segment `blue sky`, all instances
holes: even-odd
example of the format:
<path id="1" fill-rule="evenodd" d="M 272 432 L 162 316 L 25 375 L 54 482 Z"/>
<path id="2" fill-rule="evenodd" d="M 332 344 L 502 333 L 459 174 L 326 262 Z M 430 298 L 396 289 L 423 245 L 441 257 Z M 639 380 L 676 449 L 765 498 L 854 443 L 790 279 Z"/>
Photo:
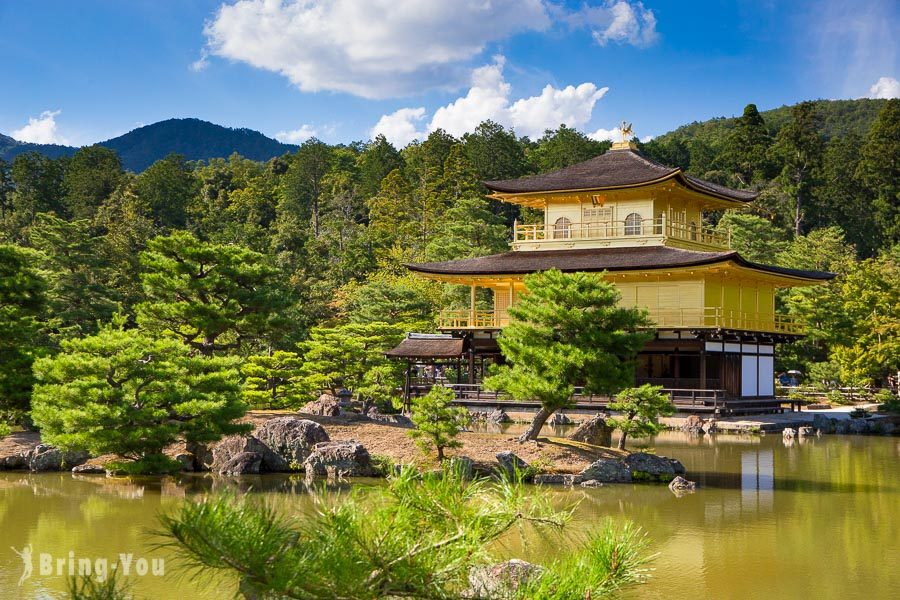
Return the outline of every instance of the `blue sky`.
<path id="1" fill-rule="evenodd" d="M 232 127 L 248 127 L 293 143 L 313 134 L 327 142 L 349 142 L 383 132 L 399 146 L 440 126 L 458 135 L 488 117 L 533 136 L 562 122 L 600 138 L 611 135 L 622 118 L 632 121 L 639 137 L 657 135 L 690 121 L 739 114 L 748 101 L 764 109 L 814 98 L 897 97 L 900 93 L 900 3 L 891 0 L 702 2 L 601 0 L 562 2 L 546 0 L 301 0 L 184 1 L 102 0 L 25 2 L 0 0 L 0 132 L 28 141 L 87 144 L 117 136 L 140 125 L 172 117 L 196 117 Z"/>

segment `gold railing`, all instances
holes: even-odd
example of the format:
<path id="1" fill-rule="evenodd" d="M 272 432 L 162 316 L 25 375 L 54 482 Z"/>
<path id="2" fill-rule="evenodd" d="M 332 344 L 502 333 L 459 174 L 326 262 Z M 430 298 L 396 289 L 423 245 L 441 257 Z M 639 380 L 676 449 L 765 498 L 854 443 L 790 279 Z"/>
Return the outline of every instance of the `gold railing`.
<path id="1" fill-rule="evenodd" d="M 668 222 L 665 218 L 599 222 L 570 222 L 564 225 L 558 224 L 514 224 L 514 242 L 542 242 L 574 240 L 593 240 L 618 239 L 632 237 L 667 237 L 725 249 L 729 247 L 729 237 L 707 227 L 682 223 Z"/>
<path id="2" fill-rule="evenodd" d="M 785 315 L 752 313 L 728 310 L 716 307 L 699 308 L 651 309 L 648 313 L 658 329 L 687 329 L 691 328 L 714 329 L 726 329 L 794 334 L 799 334 L 803 332 L 802 326 Z M 498 329 L 508 325 L 509 319 L 507 310 L 443 310 L 439 317 L 439 328 L 448 330 L 471 329 Z"/>

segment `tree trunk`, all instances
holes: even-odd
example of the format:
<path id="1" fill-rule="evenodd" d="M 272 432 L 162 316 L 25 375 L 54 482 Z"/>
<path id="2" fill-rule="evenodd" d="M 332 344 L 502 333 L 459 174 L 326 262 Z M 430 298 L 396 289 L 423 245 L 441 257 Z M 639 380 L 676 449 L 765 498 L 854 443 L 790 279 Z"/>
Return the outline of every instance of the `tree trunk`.
<path id="1" fill-rule="evenodd" d="M 444 461 L 443 447 L 441 446 L 437 446 L 437 458 L 440 464 Z"/>
<path id="2" fill-rule="evenodd" d="M 519 442 L 524 442 L 530 440 L 536 440 L 543 426 L 555 410 L 542 406 L 535 416 L 529 427 L 519 438 Z"/>
<path id="3" fill-rule="evenodd" d="M 622 431 L 621 436 L 618 442 L 617 448 L 620 450 L 625 450 L 625 444 L 627 436 L 627 433 L 624 431 Z"/>

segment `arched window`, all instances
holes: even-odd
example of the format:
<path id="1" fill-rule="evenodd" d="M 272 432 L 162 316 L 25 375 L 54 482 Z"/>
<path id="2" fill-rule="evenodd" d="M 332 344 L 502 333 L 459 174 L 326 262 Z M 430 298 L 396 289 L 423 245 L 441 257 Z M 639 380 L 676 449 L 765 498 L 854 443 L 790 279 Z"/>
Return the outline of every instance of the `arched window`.
<path id="1" fill-rule="evenodd" d="M 567 239 L 571 237 L 571 221 L 565 217 L 560 217 L 555 221 L 554 228 L 554 239 Z"/>
<path id="2" fill-rule="evenodd" d="M 642 216 L 638 213 L 630 213 L 625 219 L 624 235 L 641 235 L 642 231 Z"/>
<path id="3" fill-rule="evenodd" d="M 690 239 L 693 241 L 697 241 L 697 226 L 696 224 L 693 220 L 690 224 L 689 228 L 690 234 Z"/>

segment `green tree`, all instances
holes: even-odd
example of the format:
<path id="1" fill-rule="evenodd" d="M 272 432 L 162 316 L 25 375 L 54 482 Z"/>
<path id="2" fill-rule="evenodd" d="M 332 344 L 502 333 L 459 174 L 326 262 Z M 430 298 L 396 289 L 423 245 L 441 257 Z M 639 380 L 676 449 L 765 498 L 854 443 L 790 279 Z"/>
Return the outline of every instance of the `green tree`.
<path id="1" fill-rule="evenodd" d="M 384 356 L 385 352 L 397 344 L 405 336 L 405 329 L 402 325 L 375 322 L 364 324 L 350 324 L 333 327 L 315 327 L 310 331 L 309 340 L 299 344 L 303 360 L 304 385 L 310 389 L 329 392 L 336 395 L 341 388 L 346 388 L 354 392 L 359 400 L 380 400 L 387 396 L 400 385 L 403 366 L 397 361 L 390 361 Z"/>
<path id="2" fill-rule="evenodd" d="M 287 305 L 287 297 L 279 286 L 277 270 L 267 264 L 266 256 L 238 246 L 206 243 L 182 230 L 169 236 L 156 238 L 149 243 L 148 250 L 141 254 L 142 273 L 141 279 L 147 300 L 137 305 L 138 317 L 141 326 L 163 334 L 175 336 L 206 357 L 224 351 L 239 349 L 242 345 L 273 336 L 281 323 L 280 309 Z"/>
<path id="3" fill-rule="evenodd" d="M 284 180 L 285 191 L 296 197 L 296 202 L 307 207 L 311 221 L 310 225 L 313 237 L 319 237 L 319 210 L 320 196 L 322 192 L 322 181 L 331 168 L 333 157 L 332 149 L 326 144 L 315 138 L 310 138 L 303 143 L 298 151 L 293 156 Z"/>
<path id="4" fill-rule="evenodd" d="M 862 181 L 875 193 L 875 200 L 872 205 L 874 217 L 880 228 L 884 239 L 890 244 L 900 243 L 900 99 L 889 99 L 874 121 L 866 137 L 865 143 L 861 149 L 861 158 L 858 168 L 858 174 Z"/>
<path id="5" fill-rule="evenodd" d="M 115 151 L 98 145 L 80 148 L 72 157 L 65 168 L 64 185 L 66 191 L 65 202 L 69 214 L 78 219 L 93 219 L 99 207 L 109 197 L 119 184 L 124 174 L 120 160 Z"/>
<path id="6" fill-rule="evenodd" d="M 155 224 L 165 230 L 185 228 L 188 208 L 199 188 L 199 183 L 189 164 L 182 155 L 173 153 L 155 162 L 135 179 L 134 190 L 137 196 L 148 210 Z"/>
<path id="7" fill-rule="evenodd" d="M 620 413 L 620 416 L 607 419 L 607 424 L 621 432 L 621 436 L 618 442 L 618 448 L 624 451 L 627 436 L 639 438 L 654 435 L 664 428 L 658 422 L 658 418 L 662 416 L 668 416 L 674 413 L 675 408 L 668 396 L 662 392 L 662 387 L 645 384 L 636 388 L 628 388 L 620 391 L 608 405 L 609 410 Z"/>
<path id="8" fill-rule="evenodd" d="M 235 423 L 246 412 L 241 397 L 237 358 L 206 358 L 193 355 L 189 348 L 175 340 L 150 337 L 138 330 L 123 330 L 114 325 L 106 325 L 96 335 L 63 341 L 61 354 L 35 361 L 34 369 L 36 380 L 33 401 L 33 417 L 45 442 L 66 450 L 85 450 L 97 455 L 111 453 L 136 463 L 134 470 L 155 470 L 166 466 L 163 449 L 179 440 L 202 443 L 218 440 L 223 435 L 245 431 L 249 426 Z"/>
<path id="9" fill-rule="evenodd" d="M 618 306 L 620 295 L 615 286 L 593 273 L 562 273 L 556 269 L 525 276 L 526 294 L 509 310 L 510 322 L 498 341 L 508 364 L 500 366 L 493 375 L 485 379 L 485 387 L 504 391 L 518 401 L 540 401 L 541 407 L 521 440 L 536 439 L 543 425 L 553 412 L 570 405 L 575 386 L 581 384 L 588 393 L 610 394 L 633 383 L 637 353 L 653 335 L 639 329 L 652 326 L 644 311 Z"/>
<path id="10" fill-rule="evenodd" d="M 26 239 L 26 230 L 39 212 L 52 212 L 63 217 L 67 216 L 63 200 L 65 195 L 64 190 L 65 159 L 54 160 L 34 152 L 16 155 L 11 168 L 11 176 L 15 190 L 12 194 L 12 210 L 3 225 L 9 240 L 20 242 Z"/>
<path id="11" fill-rule="evenodd" d="M 716 226 L 717 232 L 728 237 L 730 241 L 730 248 L 737 251 L 746 259 L 772 265 L 778 252 L 786 245 L 786 233 L 775 226 L 768 220 L 753 214 L 733 211 L 727 211 L 718 222 Z"/>
<path id="12" fill-rule="evenodd" d="M 726 168 L 733 172 L 742 187 L 747 187 L 752 183 L 767 179 L 771 172 L 770 162 L 768 156 L 768 152 L 772 142 L 763 117 L 759 114 L 756 105 L 751 103 L 746 106 L 741 117 L 735 120 L 734 126 L 726 137 L 724 147 L 720 158 Z"/>
<path id="13" fill-rule="evenodd" d="M 781 185 L 794 202 L 793 219 L 793 228 L 796 235 L 801 235 L 803 231 L 804 211 L 810 201 L 812 190 L 819 177 L 825 145 L 821 132 L 823 127 L 821 114 L 817 110 L 815 102 L 803 102 L 794 106 L 791 111 L 791 121 L 781 128 L 776 137 L 772 150 L 783 166 L 779 178 Z"/>
<path id="14" fill-rule="evenodd" d="M 373 140 L 368 143 L 358 159 L 358 167 L 360 175 L 360 193 L 365 198 L 375 195 L 380 188 L 382 180 L 394 169 L 402 168 L 403 162 L 400 152 L 380 133 Z"/>
<path id="15" fill-rule="evenodd" d="M 461 197 L 445 212 L 428 241 L 425 251 L 426 259 L 436 261 L 482 256 L 501 252 L 508 248 L 507 241 L 508 230 L 501 218 L 492 213 L 486 200 L 478 196 Z"/>
<path id="16" fill-rule="evenodd" d="M 363 324 L 379 322 L 394 324 L 412 329 L 418 329 L 429 326 L 433 322 L 437 306 L 440 300 L 440 287 L 409 273 L 398 276 L 387 273 L 378 273 L 362 284 L 350 284 L 342 292 L 342 311 L 352 323 Z"/>
<path id="17" fill-rule="evenodd" d="M 189 566 L 205 572 L 219 572 L 237 578 L 239 591 L 248 597 L 311 599 L 316 598 L 351 598 L 359 600 L 397 598 L 457 599 L 465 592 L 472 567 L 490 565 L 492 543 L 513 534 L 519 525 L 537 527 L 539 532 L 564 531 L 566 511 L 552 511 L 548 497 L 507 482 L 467 481 L 460 472 L 447 468 L 442 476 L 421 475 L 409 468 L 389 480 L 384 492 L 374 498 L 357 490 L 337 503 L 323 503 L 301 523 L 280 511 L 270 509 L 248 497 L 214 496 L 199 502 L 184 502 L 173 512 L 162 517 L 163 528 L 173 547 Z M 612 597 L 626 587 L 640 582 L 648 559 L 643 534 L 632 525 L 614 527 L 608 521 L 586 540 L 566 539 L 559 547 L 569 549 L 558 561 L 552 561 L 524 586 L 512 587 L 504 597 L 509 599 L 544 598 L 551 600 Z"/>
<path id="18" fill-rule="evenodd" d="M 119 306 L 117 294 L 110 284 L 113 277 L 103 238 L 93 235 L 89 222 L 83 219 L 67 221 L 46 213 L 40 213 L 37 217 L 30 234 L 32 245 L 42 252 L 41 265 L 47 274 L 49 286 L 47 294 L 54 328 L 63 336 L 76 336 L 97 332 L 98 321 L 108 321 Z"/>
<path id="19" fill-rule="evenodd" d="M 40 258 L 35 251 L 10 245 L 0 245 L 0 423 L 11 421 L 26 423 L 33 382 L 32 365 L 44 345 L 41 320 L 46 306 L 46 281 L 36 267 Z"/>
<path id="20" fill-rule="evenodd" d="M 308 391 L 302 384 L 302 361 L 295 352 L 276 351 L 270 354 L 253 355 L 246 358 L 242 365 L 242 373 L 244 377 L 243 398 L 248 405 L 257 408 L 299 408 L 308 398 Z"/>
<path id="21" fill-rule="evenodd" d="M 435 386 L 426 394 L 412 400 L 412 420 L 417 429 L 409 430 L 408 435 L 413 438 L 425 454 L 435 449 L 439 463 L 444 461 L 444 449 L 462 447 L 461 442 L 455 438 L 463 429 L 467 423 L 469 414 L 465 408 L 452 406 L 456 396 L 452 389 L 440 386 Z"/>
<path id="22" fill-rule="evenodd" d="M 536 172 L 547 172 L 563 168 L 599 156 L 609 149 L 611 143 L 592 140 L 584 134 L 563 124 L 556 130 L 547 129 L 542 137 L 537 142 L 536 146 L 528 152 L 528 159 Z"/>

